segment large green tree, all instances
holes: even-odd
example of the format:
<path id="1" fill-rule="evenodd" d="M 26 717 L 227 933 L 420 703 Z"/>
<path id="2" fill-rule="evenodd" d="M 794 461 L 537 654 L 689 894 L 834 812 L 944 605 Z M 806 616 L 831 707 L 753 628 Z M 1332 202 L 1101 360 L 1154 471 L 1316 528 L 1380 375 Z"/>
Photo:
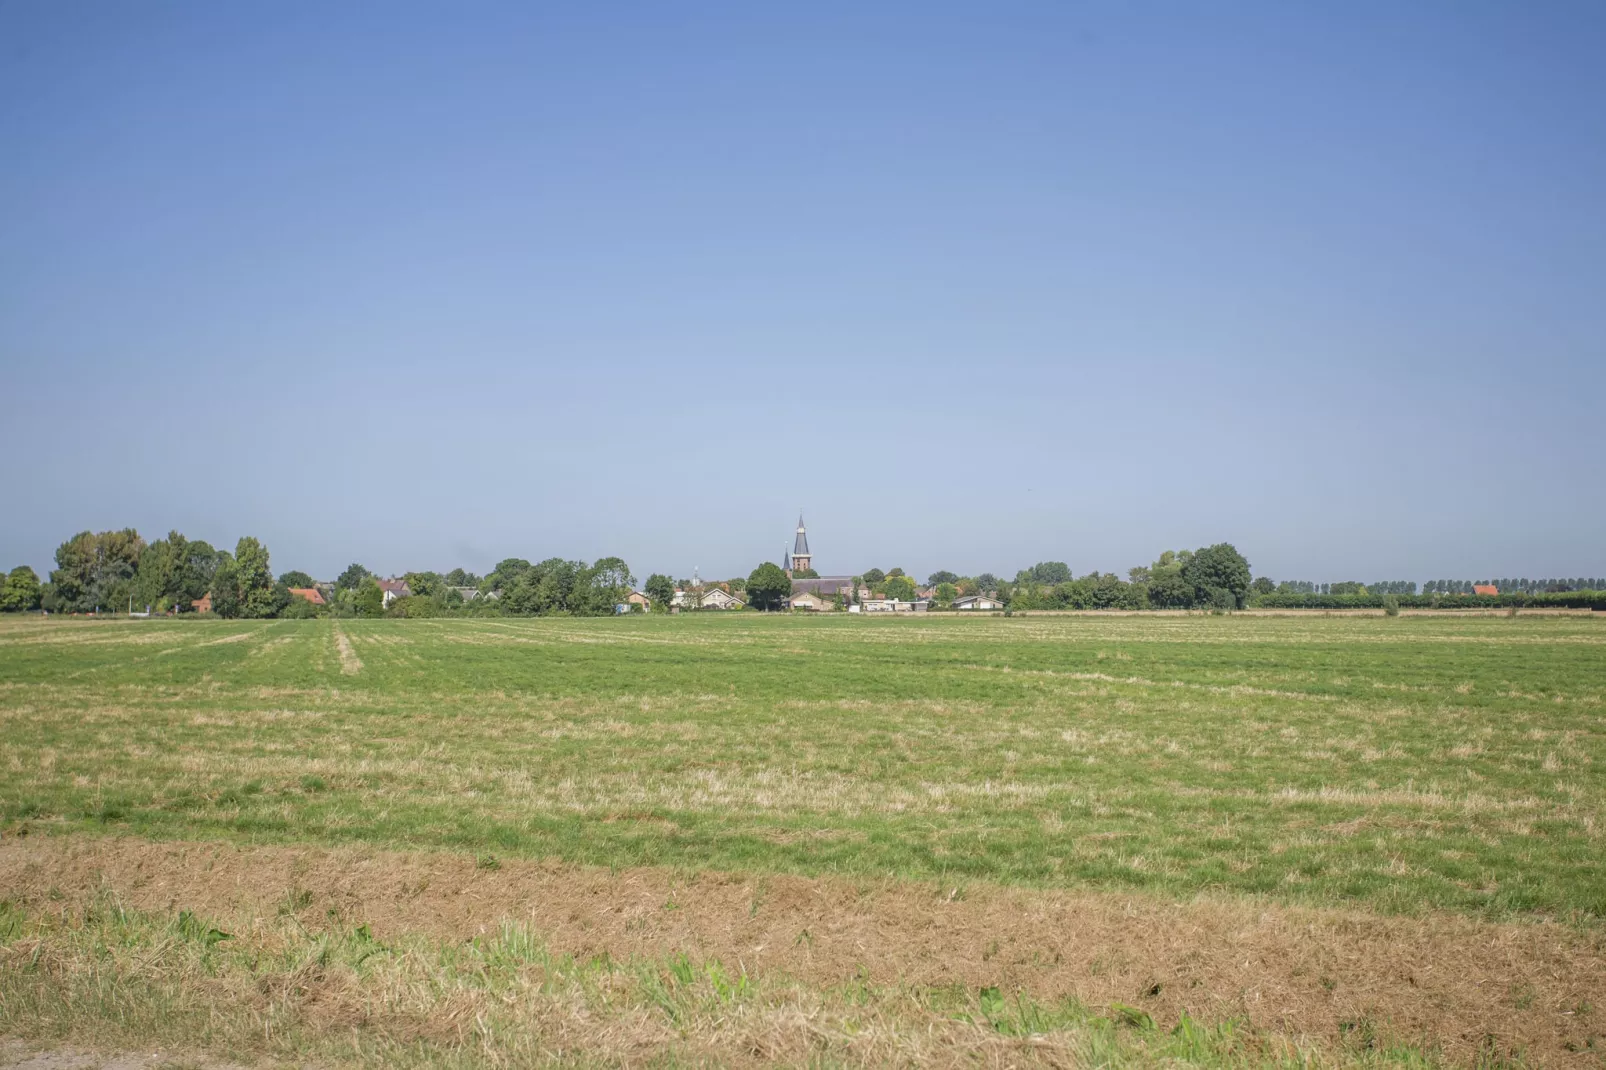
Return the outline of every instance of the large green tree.
<path id="1" fill-rule="evenodd" d="M 135 597 L 140 604 L 154 607 L 163 611 L 174 602 L 179 573 L 187 553 L 187 540 L 176 531 L 170 531 L 166 539 L 157 539 L 147 545 L 141 554 L 135 585 Z"/>
<path id="2" fill-rule="evenodd" d="M 183 555 L 177 567 L 177 578 L 175 582 L 175 599 L 181 612 L 190 610 L 192 602 L 199 599 L 209 591 L 216 569 L 228 555 L 225 551 L 219 551 L 203 540 L 190 540 L 185 543 Z"/>
<path id="3" fill-rule="evenodd" d="M 1218 604 L 1220 599 L 1216 591 L 1227 591 L 1236 607 L 1241 608 L 1245 605 L 1251 581 L 1250 563 L 1229 543 L 1221 543 L 1197 550 L 1183 568 L 1183 579 L 1194 588 L 1197 601 Z"/>
<path id="4" fill-rule="evenodd" d="M 889 576 L 884 581 L 882 587 L 884 596 L 889 599 L 897 599 L 903 601 L 914 601 L 917 592 L 913 581 L 905 575 Z"/>
<path id="5" fill-rule="evenodd" d="M 610 607 L 622 601 L 634 588 L 636 580 L 626 562 L 618 557 L 605 557 L 597 561 L 591 566 L 589 578 L 594 589 L 600 594 Z"/>
<path id="6" fill-rule="evenodd" d="M 244 608 L 240 587 L 238 570 L 233 559 L 225 555 L 213 573 L 210 594 L 212 610 L 218 616 L 231 619 L 241 616 Z"/>
<path id="7" fill-rule="evenodd" d="M 241 604 L 241 616 L 253 618 L 273 617 L 281 607 L 273 576 L 268 549 L 256 537 L 244 536 L 238 540 L 234 556 L 235 569 Z"/>
<path id="8" fill-rule="evenodd" d="M 363 578 L 355 589 L 352 601 L 357 615 L 368 618 L 377 618 L 383 615 L 383 592 L 376 580 L 371 575 Z"/>
<path id="9" fill-rule="evenodd" d="M 442 592 L 445 584 L 441 576 L 433 571 L 416 571 L 405 573 L 403 578 L 414 597 L 431 598 Z"/>
<path id="10" fill-rule="evenodd" d="M 291 570 L 280 575 L 279 582 L 290 588 L 314 588 L 315 582 L 308 573 L 298 570 Z"/>
<path id="11" fill-rule="evenodd" d="M 123 607 L 134 594 L 140 556 L 145 546 L 144 541 L 133 528 L 117 531 L 81 532 L 59 546 L 55 556 L 57 567 L 51 574 L 50 579 L 56 603 L 62 610 L 83 612 L 101 608 Z"/>
<path id="12" fill-rule="evenodd" d="M 499 562 L 485 580 L 485 589 L 506 591 L 513 587 L 525 573 L 529 572 L 533 567 L 527 559 L 509 558 Z"/>
<path id="13" fill-rule="evenodd" d="M 751 572 L 748 578 L 745 593 L 749 604 L 758 609 L 767 610 L 780 609 L 791 594 L 791 581 L 780 567 L 772 562 L 764 562 Z"/>
<path id="14" fill-rule="evenodd" d="M 651 600 L 653 611 L 663 612 L 668 610 L 673 599 L 674 591 L 673 581 L 667 575 L 654 573 L 647 578 L 644 591 Z"/>
<path id="15" fill-rule="evenodd" d="M 934 588 L 944 583 L 951 584 L 957 584 L 960 578 L 953 572 L 944 570 L 940 570 L 932 573 L 928 578 L 927 586 Z"/>
<path id="16" fill-rule="evenodd" d="M 159 539 L 146 546 L 140 556 L 135 590 L 139 603 L 165 608 L 175 606 L 182 612 L 190 609 L 191 603 L 208 593 L 220 556 L 207 542 L 188 539 L 177 531 L 170 531 L 164 539 Z"/>
<path id="17" fill-rule="evenodd" d="M 29 611 L 38 608 L 41 603 L 41 588 L 38 576 L 30 566 L 22 565 L 12 569 L 0 585 L 0 610 L 11 612 Z"/>
<path id="18" fill-rule="evenodd" d="M 1190 581 L 1184 578 L 1183 571 L 1192 554 L 1188 551 L 1177 552 L 1167 550 L 1147 569 L 1149 602 L 1156 608 L 1189 608 L 1196 602 L 1196 591 Z"/>
<path id="19" fill-rule="evenodd" d="M 1071 570 L 1065 562 L 1055 561 L 1038 562 L 1029 569 L 1022 571 L 1017 577 L 1017 582 L 1028 582 L 1038 585 L 1052 585 L 1069 582 L 1073 579 Z"/>
<path id="20" fill-rule="evenodd" d="M 371 577 L 372 573 L 365 567 L 357 563 L 352 563 L 336 578 L 335 585 L 337 590 L 354 590 L 360 587 L 365 580 Z"/>
<path id="21" fill-rule="evenodd" d="M 879 585 L 886 577 L 886 572 L 877 568 L 873 568 L 866 571 L 862 576 L 862 580 L 865 585 L 872 587 Z"/>

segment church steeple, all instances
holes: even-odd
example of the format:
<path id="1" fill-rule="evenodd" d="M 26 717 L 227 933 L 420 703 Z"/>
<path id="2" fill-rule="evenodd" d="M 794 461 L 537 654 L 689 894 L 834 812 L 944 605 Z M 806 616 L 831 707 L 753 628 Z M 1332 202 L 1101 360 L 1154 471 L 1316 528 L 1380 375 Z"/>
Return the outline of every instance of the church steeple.
<path id="1" fill-rule="evenodd" d="M 805 571 L 811 569 L 811 555 L 808 544 L 806 529 L 803 517 L 800 513 L 791 556 L 791 564 L 793 571 Z"/>

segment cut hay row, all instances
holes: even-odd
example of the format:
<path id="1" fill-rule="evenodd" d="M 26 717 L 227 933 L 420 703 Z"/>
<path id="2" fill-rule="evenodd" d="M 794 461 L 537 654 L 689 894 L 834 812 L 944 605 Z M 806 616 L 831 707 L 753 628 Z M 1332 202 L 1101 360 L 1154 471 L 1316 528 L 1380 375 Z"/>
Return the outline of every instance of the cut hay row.
<path id="1" fill-rule="evenodd" d="M 1099 1013 L 1131 1006 L 1167 1030 L 1187 1016 L 1203 1022 L 1240 1021 L 1256 1034 L 1340 1054 L 1356 1022 L 1378 1035 L 1470 1063 L 1491 1050 L 1524 1053 L 1532 1061 L 1566 1063 L 1589 1037 L 1606 1029 L 1606 950 L 1601 934 L 1549 923 L 1490 924 L 1441 914 L 1409 918 L 1212 899 L 1176 903 L 1141 896 L 680 872 L 649 867 L 614 871 L 473 856 L 37 837 L 0 843 L 0 885 L 18 906 L 58 914 L 113 899 L 120 907 L 170 919 L 180 910 L 238 938 L 274 943 L 277 919 L 288 917 L 317 940 L 342 940 L 355 930 L 381 946 L 425 939 L 453 944 L 494 937 L 510 924 L 551 954 L 624 963 L 686 956 L 757 984 L 803 986 L 789 1010 L 799 1014 L 849 985 L 879 992 L 957 991 L 972 1000 L 989 991 L 1046 1008 L 1073 1002 Z M 342 1003 L 380 1006 L 382 977 L 344 978 Z M 657 1044 L 674 1021 L 661 1013 L 645 1015 Z M 944 1046 L 942 1062 L 962 1062 L 972 1053 L 964 1044 Z M 56 953 L 62 937 L 46 935 L 24 946 Z M 706 1034 L 696 1040 L 725 1057 L 741 1055 Z M 1075 1033 L 1041 1038 L 1049 1047 L 1074 1045 Z M 887 1022 L 890 1044 L 914 1023 Z"/>

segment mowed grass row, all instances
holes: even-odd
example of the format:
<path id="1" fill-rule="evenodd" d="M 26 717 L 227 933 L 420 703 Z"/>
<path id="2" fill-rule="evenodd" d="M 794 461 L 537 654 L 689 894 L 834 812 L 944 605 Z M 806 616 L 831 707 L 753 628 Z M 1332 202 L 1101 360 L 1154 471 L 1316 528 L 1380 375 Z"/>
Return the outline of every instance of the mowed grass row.
<path id="1" fill-rule="evenodd" d="M 1402 1042 L 1367 1017 L 1353 1021 L 1337 1042 L 1257 1030 L 1241 1022 L 1206 1023 L 1187 1015 L 1164 1027 L 1143 1009 L 1122 1004 L 1102 1014 L 1071 997 L 1045 1001 L 989 986 L 876 984 L 860 978 L 823 988 L 684 953 L 617 960 L 606 954 L 579 957 L 550 950 L 539 933 L 507 920 L 468 942 L 376 937 L 368 928 L 302 922 L 292 902 L 271 918 L 212 919 L 184 911 L 156 914 L 132 910 L 104 891 L 82 907 L 30 910 L 0 898 L 0 964 L 0 1023 L 24 1023 L 24 1033 L 112 1050 L 208 1051 L 293 1065 L 463 1068 L 550 1065 L 1044 1066 L 1351 1067 L 1431 1068 L 1455 1065 L 1433 1046 Z M 1492 1042 L 1481 1051 L 1490 1065 L 1526 1066 Z"/>
<path id="2" fill-rule="evenodd" d="M 1146 889 L 1182 896 L 1208 890 L 1397 911 L 1443 908 L 1500 917 L 1533 912 L 1589 920 L 1606 916 L 1606 622 L 1588 618 L 804 618 L 745 614 L 719 617 L 535 620 L 228 622 L 6 620 L 0 628 L 0 809 L 13 828 L 126 830 L 150 836 L 452 848 L 622 866 L 639 864 Z"/>

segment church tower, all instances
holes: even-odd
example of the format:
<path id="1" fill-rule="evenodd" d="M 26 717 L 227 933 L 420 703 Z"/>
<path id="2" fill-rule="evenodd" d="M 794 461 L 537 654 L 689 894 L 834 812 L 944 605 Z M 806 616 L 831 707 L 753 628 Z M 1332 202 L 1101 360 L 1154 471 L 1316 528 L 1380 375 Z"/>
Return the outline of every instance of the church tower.
<path id="1" fill-rule="evenodd" d="M 800 514 L 793 547 L 791 554 L 791 568 L 794 573 L 811 569 L 811 556 L 808 545 L 806 531 L 803 518 Z"/>

